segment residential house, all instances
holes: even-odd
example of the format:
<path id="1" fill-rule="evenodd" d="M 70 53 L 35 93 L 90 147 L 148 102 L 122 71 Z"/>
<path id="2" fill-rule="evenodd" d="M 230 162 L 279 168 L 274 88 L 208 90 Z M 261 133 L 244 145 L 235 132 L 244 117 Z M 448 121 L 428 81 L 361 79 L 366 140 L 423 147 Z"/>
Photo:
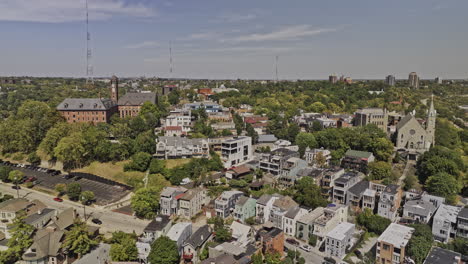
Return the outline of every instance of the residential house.
<path id="1" fill-rule="evenodd" d="M 9 226 L 14 220 L 18 215 L 20 213 L 25 213 L 27 217 L 33 215 L 42 210 L 46 208 L 44 204 L 38 200 L 29 201 L 23 198 L 17 198 L 15 199 L 11 199 L 0 203 L 0 232 L 4 233 L 7 239 L 11 237 L 9 230 Z"/>
<path id="2" fill-rule="evenodd" d="M 246 220 L 252 217 L 255 217 L 255 213 L 256 205 L 257 200 L 249 197 L 243 196 L 241 196 L 237 201 L 235 205 L 234 212 L 233 211 L 234 220 L 240 221 L 241 223 L 245 223 Z"/>
<path id="3" fill-rule="evenodd" d="M 215 151 L 221 151 L 222 147 L 222 143 L 226 141 L 234 138 L 234 136 L 224 136 L 220 137 L 212 137 L 208 138 L 209 148 Z"/>
<path id="4" fill-rule="evenodd" d="M 183 252 L 182 257 L 186 263 L 191 263 L 196 264 L 201 262 L 199 256 L 205 244 L 212 239 L 212 229 L 207 225 L 203 225 L 205 226 L 200 227 L 197 231 L 192 234 L 188 240 L 186 240 L 183 246 Z"/>
<path id="5" fill-rule="evenodd" d="M 281 171 L 281 175 L 280 175 L 278 180 L 280 185 L 284 188 L 288 188 L 294 186 L 296 182 L 300 179 L 299 173 L 304 172 L 302 171 L 308 167 L 307 161 L 294 157 L 293 158 L 289 158 L 284 165 L 284 166 Z"/>
<path id="6" fill-rule="evenodd" d="M 236 165 L 239 165 L 251 160 L 253 158 L 252 141 L 251 137 L 244 136 L 240 136 L 224 141 L 222 144 L 221 152 L 222 152 L 221 158 L 224 163 L 224 168 L 230 168 Z"/>
<path id="7" fill-rule="evenodd" d="M 199 138 L 190 139 L 185 137 L 172 137 L 162 136 L 157 139 L 155 157 L 161 159 L 193 158 L 205 158 L 209 157 L 209 147 L 207 139 Z"/>
<path id="8" fill-rule="evenodd" d="M 364 194 L 368 189 L 369 191 L 370 182 L 366 181 L 359 181 L 347 190 L 346 197 L 347 204 L 349 204 L 352 210 L 360 210 L 362 207 L 363 200 Z"/>
<path id="9" fill-rule="evenodd" d="M 264 194 L 257 200 L 256 205 L 256 222 L 262 224 L 267 223 L 270 219 L 270 215 L 273 204 L 276 200 L 282 197 L 281 195 L 277 194 L 270 195 L 268 194 Z"/>
<path id="10" fill-rule="evenodd" d="M 151 250 L 151 244 L 157 239 L 162 236 L 167 234 L 172 226 L 172 222 L 169 216 L 165 215 L 158 215 L 147 225 L 143 231 L 142 235 L 136 243 L 136 245 L 138 252 L 138 257 L 141 262 L 146 263 L 149 254 Z"/>
<path id="11" fill-rule="evenodd" d="M 175 241 L 177 245 L 179 253 L 181 256 L 183 249 L 183 245 L 186 240 L 192 235 L 192 223 L 190 222 L 179 222 L 172 226 L 167 234 L 167 237 L 173 241 Z"/>
<path id="12" fill-rule="evenodd" d="M 207 189 L 200 187 L 196 187 L 198 188 L 190 189 L 180 196 L 178 199 L 178 215 L 183 218 L 190 219 L 195 216 L 201 211 L 203 206 L 208 204 L 209 198 L 207 193 Z"/>
<path id="13" fill-rule="evenodd" d="M 362 210 L 366 209 L 367 208 L 371 210 L 373 212 L 376 206 L 377 200 L 377 191 L 368 188 L 363 192 L 362 197 Z"/>
<path id="14" fill-rule="evenodd" d="M 457 217 L 462 208 L 460 207 L 453 206 L 442 204 L 438 209 L 435 214 L 433 218 L 432 233 L 435 239 L 441 242 L 446 243 L 450 238 L 454 238 L 456 236 L 457 228 Z"/>
<path id="15" fill-rule="evenodd" d="M 343 205 L 339 204 L 331 204 L 323 209 L 323 214 L 314 220 L 313 225 L 313 235 L 317 236 L 318 239 L 316 244 L 321 245 L 325 241 L 325 237 L 332 229 L 336 227 L 339 223 L 347 221 L 348 210 L 348 206 Z"/>
<path id="16" fill-rule="evenodd" d="M 317 122 L 319 123 L 321 127 L 325 129 L 326 128 L 330 128 L 337 127 L 337 120 L 333 119 L 330 119 L 326 117 L 320 117 L 322 118 L 317 118 L 316 121 Z"/>
<path id="17" fill-rule="evenodd" d="M 290 208 L 298 206 L 298 205 L 291 197 L 287 196 L 284 196 L 274 201 L 270 214 L 269 221 L 272 222 L 273 226 L 283 230 L 283 217 L 287 212 Z"/>
<path id="18" fill-rule="evenodd" d="M 24 219 L 24 222 L 29 225 L 33 226 L 35 229 L 39 229 L 45 227 L 49 222 L 57 213 L 58 212 L 54 209 L 49 208 L 45 208 L 41 210 L 40 210 L 35 213 L 30 215 Z"/>
<path id="19" fill-rule="evenodd" d="M 280 175 L 281 171 L 286 164 L 287 160 L 294 157 L 297 158 L 299 157 L 299 153 L 297 151 L 293 151 L 286 148 L 279 148 L 274 150 L 269 153 L 265 153 L 261 154 L 259 168 L 265 172 L 270 173 L 274 175 Z"/>
<path id="20" fill-rule="evenodd" d="M 280 229 L 275 227 L 271 228 L 263 227 L 263 229 L 259 230 L 257 235 L 258 237 L 258 241 L 259 241 L 261 245 L 261 249 L 263 254 L 270 253 L 270 254 L 275 253 L 279 253 L 282 257 L 284 253 L 284 232 Z"/>
<path id="21" fill-rule="evenodd" d="M 241 166 L 234 167 L 226 171 L 225 176 L 228 179 L 237 179 L 243 176 L 244 176 L 248 175 L 251 171 L 251 168 L 245 165 L 241 165 Z"/>
<path id="22" fill-rule="evenodd" d="M 283 229 L 282 229 L 285 233 L 286 234 L 291 236 L 295 236 L 296 230 L 296 226 L 297 220 L 309 212 L 309 209 L 304 208 L 299 206 L 295 206 L 290 208 L 283 217 Z"/>
<path id="23" fill-rule="evenodd" d="M 202 108 L 208 113 L 212 113 L 221 112 L 223 111 L 223 107 L 222 106 L 218 104 L 213 102 L 206 101 L 204 102 L 200 102 L 188 103 L 183 106 L 183 109 L 190 110 L 197 110 L 201 108 Z"/>
<path id="24" fill-rule="evenodd" d="M 347 222 L 343 222 L 339 224 L 326 235 L 325 250 L 327 256 L 334 257 L 341 259 L 346 255 L 346 250 L 352 246 L 352 240 L 355 230 L 355 225 Z"/>
<path id="25" fill-rule="evenodd" d="M 400 208 L 400 204 L 402 195 L 402 190 L 400 186 L 394 184 L 390 184 L 382 191 L 378 205 L 378 215 L 389 219 L 392 221 L 396 219 L 398 209 Z"/>
<path id="26" fill-rule="evenodd" d="M 321 148 L 319 149 L 313 149 L 307 148 L 304 155 L 305 159 L 309 164 L 314 166 L 315 167 L 322 167 L 327 166 L 330 164 L 331 158 L 331 153 L 329 150 Z"/>
<path id="27" fill-rule="evenodd" d="M 72 263 L 75 264 L 89 264 L 93 263 L 102 264 L 113 264 L 113 262 L 111 262 L 110 251 L 111 245 L 109 244 L 104 243 L 100 243 L 97 247 L 93 249 L 88 253 L 84 255 L 79 259 Z M 132 264 L 130 263 L 124 263 L 127 264 Z"/>
<path id="28" fill-rule="evenodd" d="M 375 159 L 374 155 L 370 152 L 361 151 L 353 150 L 348 150 L 345 154 L 344 158 L 342 159 L 341 166 L 346 169 L 354 170 L 367 174 L 367 170 L 368 164 L 375 161 Z"/>
<path id="29" fill-rule="evenodd" d="M 258 138 L 257 143 L 255 146 L 256 151 L 257 150 L 263 148 L 270 148 L 270 150 L 272 149 L 274 144 L 278 139 L 277 137 L 272 134 L 264 134 L 266 135 L 259 134 Z"/>
<path id="30" fill-rule="evenodd" d="M 295 236 L 299 239 L 308 242 L 313 233 L 314 224 L 315 220 L 324 214 L 324 208 L 322 207 L 318 207 L 313 210 L 314 211 L 309 212 L 301 217 L 296 221 L 296 229 Z"/>
<path id="31" fill-rule="evenodd" d="M 414 231 L 414 228 L 409 227 L 393 223 L 392 222 L 382 234 L 381 234 L 377 240 L 376 255 L 376 263 L 383 264 L 387 263 L 398 264 L 403 264 L 406 256 L 406 247 Z"/>
<path id="32" fill-rule="evenodd" d="M 250 244 L 246 246 L 241 246 L 236 243 L 230 242 L 225 242 L 223 243 L 209 248 L 209 257 L 216 259 L 224 255 L 230 255 L 234 260 L 233 262 L 223 262 L 225 263 L 235 264 L 246 263 L 250 263 L 250 257 L 258 250 L 254 245 Z M 222 262 L 214 262 L 217 263 L 224 263 Z"/>
<path id="33" fill-rule="evenodd" d="M 236 204 L 238 200 L 243 194 L 243 192 L 239 191 L 224 191 L 215 201 L 215 209 L 217 216 L 223 218 L 223 219 L 229 217 L 234 210 Z"/>
<path id="34" fill-rule="evenodd" d="M 22 260 L 24 264 L 50 263 L 59 264 L 66 263 L 68 258 L 66 253 L 62 248 L 62 244 L 65 237 L 65 230 L 43 229 L 39 229 L 36 233 L 33 239 L 33 242 L 30 247 L 26 250 L 22 256 Z"/>
<path id="35" fill-rule="evenodd" d="M 464 238 L 468 238 L 468 208 L 462 208 L 459 212 L 457 218 L 457 236 L 460 237 Z"/>
<path id="36" fill-rule="evenodd" d="M 336 203 L 345 204 L 349 204 L 350 200 L 347 200 L 347 193 L 349 189 L 362 180 L 362 178 L 360 174 L 356 172 L 348 172 L 343 175 L 334 181 L 333 196 L 333 197 L 332 201 Z"/>
<path id="37" fill-rule="evenodd" d="M 216 257 L 211 257 L 206 259 L 201 262 L 201 264 L 236 264 L 238 263 L 234 257 L 232 255 L 224 253 L 224 254 L 219 255 Z"/>
<path id="38" fill-rule="evenodd" d="M 462 256 L 460 253 L 438 247 L 433 247 L 431 250 L 423 263 L 424 264 L 462 264 Z"/>
<path id="39" fill-rule="evenodd" d="M 178 200 L 181 196 L 183 194 L 187 191 L 187 189 L 183 187 L 178 186 L 176 187 L 166 187 L 161 191 L 160 198 L 160 212 L 162 215 L 166 215 L 168 216 L 173 215 L 177 215 L 178 213 Z"/>
<path id="40" fill-rule="evenodd" d="M 404 218 L 408 218 L 417 222 L 427 224 L 431 219 L 436 210 L 436 207 L 430 202 L 422 200 L 412 200 L 406 202 L 403 209 L 403 216 Z"/>

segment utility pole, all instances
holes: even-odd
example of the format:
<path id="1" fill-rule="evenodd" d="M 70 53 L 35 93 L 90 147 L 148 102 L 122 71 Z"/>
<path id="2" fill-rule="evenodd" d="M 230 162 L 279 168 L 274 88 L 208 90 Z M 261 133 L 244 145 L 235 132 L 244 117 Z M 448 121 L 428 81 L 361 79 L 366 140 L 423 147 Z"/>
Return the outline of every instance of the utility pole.
<path id="1" fill-rule="evenodd" d="M 170 72 L 169 77 L 170 78 L 174 77 L 173 76 L 173 65 L 172 50 L 172 43 L 170 40 L 169 45 L 169 52 L 170 66 L 169 64 L 170 68 L 169 74 Z"/>
<path id="2" fill-rule="evenodd" d="M 85 207 L 86 209 L 86 203 L 85 198 L 82 194 L 81 196 L 81 200 L 83 204 L 84 218 L 85 223 L 87 221 L 86 216 L 86 212 Z"/>
<path id="3" fill-rule="evenodd" d="M 17 198 L 19 198 L 19 193 L 18 180 L 18 176 L 16 175 L 14 179 L 15 180 L 15 184 L 17 193 Z"/>

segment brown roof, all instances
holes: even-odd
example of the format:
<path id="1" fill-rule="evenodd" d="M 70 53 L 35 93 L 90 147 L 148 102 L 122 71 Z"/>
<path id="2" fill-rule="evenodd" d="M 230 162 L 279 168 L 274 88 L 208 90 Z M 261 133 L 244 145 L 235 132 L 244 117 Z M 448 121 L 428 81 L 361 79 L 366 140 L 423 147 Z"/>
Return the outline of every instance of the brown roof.
<path id="1" fill-rule="evenodd" d="M 283 210 L 287 210 L 292 207 L 298 206 L 298 205 L 291 197 L 287 196 L 284 196 L 274 201 L 273 205 L 282 209 Z"/>
<path id="2" fill-rule="evenodd" d="M 244 165 L 240 166 L 230 169 L 236 174 L 239 175 L 243 174 L 248 173 L 250 172 L 250 168 Z"/>
<path id="3" fill-rule="evenodd" d="M 200 192 L 203 191 L 203 188 L 193 188 L 195 189 L 191 189 L 184 193 L 180 199 L 181 200 L 189 200 L 193 199 L 195 195 L 196 195 Z"/>

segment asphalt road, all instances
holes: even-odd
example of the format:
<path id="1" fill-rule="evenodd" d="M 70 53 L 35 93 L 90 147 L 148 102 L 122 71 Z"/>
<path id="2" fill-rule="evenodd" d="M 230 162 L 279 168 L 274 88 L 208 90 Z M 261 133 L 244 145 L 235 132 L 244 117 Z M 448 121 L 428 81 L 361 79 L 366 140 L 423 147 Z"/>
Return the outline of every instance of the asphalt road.
<path id="1" fill-rule="evenodd" d="M 100 227 L 101 233 L 104 233 L 118 231 L 131 232 L 135 231 L 137 234 L 141 234 L 146 226 L 149 222 L 148 220 L 140 220 L 135 217 L 122 214 L 103 209 L 86 206 L 86 214 L 88 219 L 88 223 L 91 223 L 92 218 L 99 218 L 103 223 Z M 22 187 L 22 188 L 19 192 L 21 198 L 26 198 L 30 200 L 34 200 L 36 199 L 42 202 L 50 208 L 61 210 L 61 211 L 71 207 L 76 209 L 79 214 L 83 216 L 83 205 L 65 199 L 63 202 L 57 202 L 53 200 L 53 196 L 37 191 Z M 16 190 L 12 189 L 10 184 L 0 183 L 0 193 L 17 196 Z"/>

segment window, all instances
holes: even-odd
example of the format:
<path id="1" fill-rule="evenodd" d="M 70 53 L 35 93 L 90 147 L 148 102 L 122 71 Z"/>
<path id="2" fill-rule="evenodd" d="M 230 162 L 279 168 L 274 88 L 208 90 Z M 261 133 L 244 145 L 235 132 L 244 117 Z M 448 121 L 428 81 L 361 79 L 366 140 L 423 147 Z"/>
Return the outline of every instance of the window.
<path id="1" fill-rule="evenodd" d="M 386 244 L 383 244 L 383 250 L 389 250 L 390 248 L 390 246 Z"/>

